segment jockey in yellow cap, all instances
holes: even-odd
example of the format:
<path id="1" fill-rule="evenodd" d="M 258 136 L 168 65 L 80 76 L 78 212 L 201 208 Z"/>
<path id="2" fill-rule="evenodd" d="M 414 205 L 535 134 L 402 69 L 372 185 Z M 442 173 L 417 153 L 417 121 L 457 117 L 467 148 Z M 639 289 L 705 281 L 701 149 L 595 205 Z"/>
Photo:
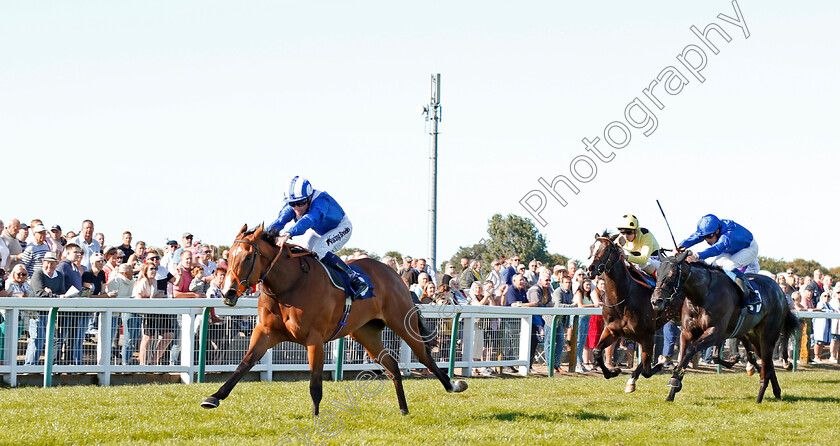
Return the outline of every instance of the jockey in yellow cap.
<path id="1" fill-rule="evenodd" d="M 631 214 L 626 214 L 621 217 L 617 227 L 621 235 L 615 242 L 624 249 L 628 262 L 638 265 L 638 268 L 652 276 L 659 265 L 659 254 L 660 246 L 654 236 L 648 229 L 640 227 L 637 218 Z"/>

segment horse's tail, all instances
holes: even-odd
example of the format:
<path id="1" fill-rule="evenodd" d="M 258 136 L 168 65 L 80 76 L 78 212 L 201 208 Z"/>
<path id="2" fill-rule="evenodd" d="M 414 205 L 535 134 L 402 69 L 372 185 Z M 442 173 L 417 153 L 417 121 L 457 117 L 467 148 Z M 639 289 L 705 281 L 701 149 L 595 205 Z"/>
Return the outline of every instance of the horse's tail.
<path id="1" fill-rule="evenodd" d="M 801 324 L 801 322 L 798 317 L 794 315 L 792 311 L 788 311 L 783 327 L 782 332 L 784 339 L 787 340 L 791 334 L 795 332 Z"/>
<path id="2" fill-rule="evenodd" d="M 794 315 L 792 311 L 788 310 L 785 317 L 782 328 L 779 343 L 781 358 L 786 365 L 788 364 L 789 354 L 788 348 L 789 340 L 792 335 L 795 336 L 796 331 L 800 326 L 801 322 L 798 317 Z"/>
<path id="3" fill-rule="evenodd" d="M 429 329 L 426 325 L 420 309 L 415 305 L 415 311 L 416 309 L 418 327 L 421 337 L 424 343 L 428 349 L 432 349 L 438 345 L 437 334 Z"/>

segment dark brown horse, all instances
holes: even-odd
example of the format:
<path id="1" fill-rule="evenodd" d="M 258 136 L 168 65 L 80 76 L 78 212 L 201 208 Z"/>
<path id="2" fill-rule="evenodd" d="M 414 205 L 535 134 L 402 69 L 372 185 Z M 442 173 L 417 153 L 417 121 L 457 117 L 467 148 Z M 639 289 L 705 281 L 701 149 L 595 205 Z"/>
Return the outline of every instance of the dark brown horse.
<path id="1" fill-rule="evenodd" d="M 651 298 L 651 304 L 658 309 L 666 305 L 667 301 L 684 292 L 686 299 L 685 306 L 691 308 L 691 312 L 683 312 L 680 360 L 668 385 L 671 389 L 666 401 L 673 401 L 675 394 L 682 389 L 681 383 L 688 361 L 698 352 L 711 346 L 715 347 L 715 358 L 719 357 L 719 349 L 726 338 L 747 338 L 762 361 L 760 372 L 760 386 L 756 402 L 761 403 L 768 384 L 772 384 L 774 396 L 781 399 L 781 393 L 773 363 L 773 350 L 781 334 L 781 355 L 784 362 L 788 361 L 787 339 L 799 325 L 799 320 L 789 310 L 785 296 L 775 281 L 762 275 L 747 275 L 758 289 L 762 297 L 762 307 L 759 314 L 747 314 L 742 309 L 742 292 L 721 268 L 701 262 L 685 262 L 689 250 L 676 256 L 664 258 L 657 272 L 657 283 Z"/>
<path id="2" fill-rule="evenodd" d="M 586 268 L 590 279 L 594 279 L 597 275 L 603 275 L 606 283 L 606 294 L 602 312 L 605 326 L 597 346 L 593 351 L 596 365 L 600 368 L 607 379 L 617 376 L 622 372 L 619 368 L 608 368 L 605 364 L 602 351 L 621 337 L 632 339 L 638 342 L 641 347 L 641 359 L 625 385 L 625 392 L 633 392 L 639 375 L 649 378 L 660 371 L 662 367 L 661 363 L 652 366 L 655 332 L 666 323 L 674 319 L 680 314 L 683 304 L 682 298 L 675 299 L 657 313 L 649 304 L 653 287 L 645 284 L 633 277 L 625 261 L 623 250 L 614 242 L 618 235 L 609 236 L 606 232 L 601 235 L 595 234 L 595 242 L 590 248 L 591 263 Z"/>
<path id="3" fill-rule="evenodd" d="M 290 341 L 306 346 L 310 368 L 310 393 L 313 404 L 313 415 L 318 415 L 322 392 L 322 378 L 324 359 L 324 343 L 349 334 L 364 347 L 372 359 L 383 366 L 394 383 L 401 413 L 408 414 L 400 370 L 394 356 L 384 349 L 380 336 L 385 325 L 406 342 L 420 361 L 433 372 L 448 392 L 466 391 L 467 383 L 460 380 L 453 383 L 431 358 L 430 351 L 435 338 L 424 326 L 422 317 L 410 298 L 408 289 L 397 274 L 387 265 L 372 259 L 363 259 L 352 262 L 369 276 L 375 288 L 375 297 L 355 301 L 346 324 L 334 334 L 344 313 L 345 293 L 332 285 L 326 271 L 310 253 L 296 254 L 286 244 L 282 250 L 273 243 L 278 234 L 264 231 L 263 224 L 249 232 L 245 225 L 229 250 L 228 261 L 229 268 L 223 289 L 225 305 L 234 306 L 239 296 L 248 288 L 262 282 L 258 311 L 258 323 L 252 334 L 248 351 L 235 371 L 217 392 L 202 402 L 204 408 L 215 408 L 228 396 L 236 384 L 270 348 L 283 341 Z"/>

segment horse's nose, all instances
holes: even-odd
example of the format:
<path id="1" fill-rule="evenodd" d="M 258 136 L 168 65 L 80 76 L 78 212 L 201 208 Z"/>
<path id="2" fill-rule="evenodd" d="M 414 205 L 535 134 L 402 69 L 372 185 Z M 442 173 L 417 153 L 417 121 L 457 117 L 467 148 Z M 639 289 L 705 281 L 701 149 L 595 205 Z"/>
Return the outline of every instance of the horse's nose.
<path id="1" fill-rule="evenodd" d="M 232 307 L 236 305 L 238 298 L 236 294 L 236 290 L 232 289 L 229 289 L 225 294 L 223 300 L 223 302 L 227 305 Z"/>
<path id="2" fill-rule="evenodd" d="M 660 311 L 664 309 L 664 301 L 661 296 L 661 294 L 659 291 L 655 291 L 652 295 L 651 299 L 651 303 L 654 310 Z"/>

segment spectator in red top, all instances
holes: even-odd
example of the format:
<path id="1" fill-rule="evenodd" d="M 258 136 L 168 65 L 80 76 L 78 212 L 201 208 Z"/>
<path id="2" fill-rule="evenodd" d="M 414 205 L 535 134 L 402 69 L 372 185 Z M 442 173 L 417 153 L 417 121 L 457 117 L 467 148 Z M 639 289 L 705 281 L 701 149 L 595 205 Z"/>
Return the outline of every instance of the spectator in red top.
<path id="1" fill-rule="evenodd" d="M 205 297 L 204 293 L 198 293 L 190 291 L 190 284 L 193 279 L 191 268 L 192 266 L 192 252 L 188 250 L 182 250 L 180 256 L 179 263 L 172 272 L 175 278 L 174 284 L 174 298 L 192 298 Z"/>

